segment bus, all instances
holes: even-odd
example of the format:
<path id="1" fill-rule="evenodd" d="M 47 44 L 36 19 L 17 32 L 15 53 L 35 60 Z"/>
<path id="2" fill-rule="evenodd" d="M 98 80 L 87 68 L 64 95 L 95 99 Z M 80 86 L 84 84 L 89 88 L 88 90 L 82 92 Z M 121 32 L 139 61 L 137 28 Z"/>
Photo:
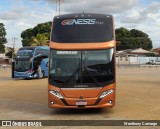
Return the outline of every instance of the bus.
<path id="1" fill-rule="evenodd" d="M 48 89 L 48 104 L 50 108 L 96 108 L 113 107 L 115 104 L 116 82 L 115 59 L 116 47 L 114 25 L 113 16 L 106 14 L 80 13 L 74 14 L 67 14 L 55 16 L 53 20 L 49 46 L 50 46 L 49 66 Z"/>
<path id="2" fill-rule="evenodd" d="M 15 61 L 15 65 L 13 71 L 14 71 L 13 74 L 14 74 L 13 78 L 24 78 L 28 79 L 39 78 L 48 77 L 48 65 L 49 47 L 47 46 L 31 46 L 27 47 L 23 47 L 19 49 L 16 55 Z M 41 69 L 41 73 L 42 74 L 38 75 L 38 67 L 42 68 Z"/>

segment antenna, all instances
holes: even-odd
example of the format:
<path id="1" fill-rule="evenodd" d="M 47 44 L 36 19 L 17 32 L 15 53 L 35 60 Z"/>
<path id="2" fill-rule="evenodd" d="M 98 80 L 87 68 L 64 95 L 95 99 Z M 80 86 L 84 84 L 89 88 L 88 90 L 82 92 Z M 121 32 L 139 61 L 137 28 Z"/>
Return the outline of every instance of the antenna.
<path id="1" fill-rule="evenodd" d="M 56 13 L 57 11 L 59 16 L 61 13 L 61 4 L 64 3 L 64 0 L 56 0 Z"/>

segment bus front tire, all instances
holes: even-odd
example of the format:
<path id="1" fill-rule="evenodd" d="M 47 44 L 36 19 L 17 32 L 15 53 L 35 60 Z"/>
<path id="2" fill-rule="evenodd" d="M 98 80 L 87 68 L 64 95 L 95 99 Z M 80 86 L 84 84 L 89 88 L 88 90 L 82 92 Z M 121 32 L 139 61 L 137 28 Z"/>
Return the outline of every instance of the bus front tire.
<path id="1" fill-rule="evenodd" d="M 44 78 L 44 71 L 42 71 L 41 74 L 41 78 Z"/>

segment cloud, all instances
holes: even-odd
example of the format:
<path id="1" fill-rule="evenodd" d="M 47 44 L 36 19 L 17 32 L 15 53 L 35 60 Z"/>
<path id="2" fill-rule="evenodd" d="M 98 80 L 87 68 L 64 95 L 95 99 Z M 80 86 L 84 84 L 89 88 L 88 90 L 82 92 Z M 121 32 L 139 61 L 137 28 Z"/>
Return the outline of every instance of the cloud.
<path id="1" fill-rule="evenodd" d="M 153 16 L 152 18 L 152 15 L 156 15 L 159 14 L 160 6 L 160 2 L 152 2 L 149 6 L 145 7 L 142 6 L 136 7 L 132 9 L 128 12 L 127 12 L 123 15 L 122 16 L 120 20 L 120 22 L 125 23 L 134 23 L 132 24 L 136 23 L 134 24 L 141 23 L 147 21 L 147 22 L 151 20 L 152 20 Z"/>
<path id="2" fill-rule="evenodd" d="M 13 8 L 4 12 L 0 12 L 0 19 L 3 20 L 13 20 L 22 19 L 26 17 L 27 16 L 26 11 L 25 13 L 26 8 L 21 6 L 21 7 L 16 8 L 18 7 L 11 7 Z"/>
<path id="3" fill-rule="evenodd" d="M 112 14 L 115 18 L 115 24 L 116 28 L 120 27 L 124 27 L 130 29 L 138 29 L 143 31 L 147 33 L 151 38 L 154 42 L 153 43 L 157 45 L 158 43 L 160 24 L 160 2 L 156 2 L 149 0 L 150 3 L 140 3 L 143 1 L 139 0 L 93 0 L 78 0 L 80 1 L 72 0 L 64 0 L 64 3 L 61 5 L 62 9 L 62 14 L 69 13 L 83 13 L 81 12 Z M 21 32 L 25 30 L 25 29 L 32 28 L 38 24 L 43 22 L 52 21 L 53 18 L 56 13 L 55 14 L 56 8 L 56 0 L 31 0 L 27 1 L 17 0 L 5 0 L 9 2 L 6 4 L 10 7 L 4 10 L 0 9 L 0 22 L 2 22 L 6 25 L 7 37 L 9 38 L 16 37 L 20 40 L 20 36 Z"/>
<path id="4" fill-rule="evenodd" d="M 105 13 L 103 14 L 110 13 L 119 13 L 127 10 L 128 9 L 132 8 L 136 4 L 138 0 L 120 0 L 122 1 L 116 0 L 87 0 L 76 1 L 74 0 L 69 0 L 66 2 L 64 2 L 64 11 L 67 12 L 77 12 L 81 13 L 83 12 L 100 13 Z"/>
<path id="5" fill-rule="evenodd" d="M 138 29 L 143 31 L 143 32 L 147 33 L 153 42 L 153 46 L 154 48 L 159 47 L 159 42 L 160 40 L 156 40 L 159 38 L 160 20 L 160 2 L 151 1 L 150 3 L 144 6 L 145 5 L 139 4 L 137 5 L 130 10 L 123 13 L 118 16 L 118 25 L 121 26 L 125 27 L 129 29 Z"/>
<path id="6" fill-rule="evenodd" d="M 135 6 L 138 2 L 140 0 L 120 0 L 122 1 L 116 0 L 93 0 L 95 1 L 91 0 L 79 0 L 81 1 L 73 0 L 60 0 L 63 1 L 63 5 L 62 8 L 65 14 L 66 13 L 80 13 L 84 12 L 97 13 L 102 13 L 106 14 L 107 13 L 120 13 L 124 11 L 126 11 L 130 9 Z M 56 0 L 43 0 L 45 1 L 49 4 L 56 4 Z M 38 0 L 29 0 L 31 1 L 35 1 L 37 2 Z M 39 0 L 40 1 L 42 0 Z"/>
<path id="7" fill-rule="evenodd" d="M 0 8 L 0 22 L 4 23 L 6 29 L 7 35 L 8 44 L 12 44 L 12 38 L 14 37 L 18 38 L 16 45 L 16 47 L 21 47 L 21 35 L 22 31 L 26 30 L 26 29 L 35 27 L 37 24 L 47 22 L 52 20 L 54 16 L 55 12 L 54 7 L 53 9 L 45 5 L 48 3 L 46 3 L 42 4 L 39 0 L 35 1 L 23 2 L 19 0 L 16 0 L 10 3 L 10 8 L 9 8 L 6 10 L 1 10 Z"/>

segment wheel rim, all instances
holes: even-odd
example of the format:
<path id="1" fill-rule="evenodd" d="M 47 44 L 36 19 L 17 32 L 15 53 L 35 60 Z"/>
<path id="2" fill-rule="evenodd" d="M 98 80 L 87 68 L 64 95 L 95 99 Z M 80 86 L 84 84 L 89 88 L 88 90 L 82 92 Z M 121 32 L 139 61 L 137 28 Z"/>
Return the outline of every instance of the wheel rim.
<path id="1" fill-rule="evenodd" d="M 41 78 L 45 77 L 44 76 L 44 72 L 42 70 L 41 74 Z"/>

